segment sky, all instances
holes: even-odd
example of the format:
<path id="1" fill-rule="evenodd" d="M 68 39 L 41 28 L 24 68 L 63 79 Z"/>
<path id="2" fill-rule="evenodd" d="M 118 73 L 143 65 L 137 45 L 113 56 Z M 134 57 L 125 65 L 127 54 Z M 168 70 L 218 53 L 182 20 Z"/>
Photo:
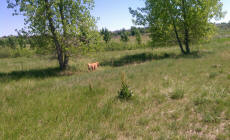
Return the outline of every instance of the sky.
<path id="1" fill-rule="evenodd" d="M 132 17 L 129 12 L 128 8 L 131 7 L 136 10 L 137 7 L 141 7 L 145 6 L 143 0 L 95 0 L 95 7 L 93 11 L 92 10 L 92 15 L 99 18 L 98 22 L 97 23 L 98 29 L 105 27 L 112 31 L 117 30 L 119 30 L 123 28 L 128 29 L 132 26 L 135 26 L 132 22 Z M 15 29 L 20 29 L 25 26 L 24 25 L 24 17 L 22 16 L 12 16 L 13 9 L 7 9 L 7 5 L 6 0 L 0 0 L 0 36 L 16 35 L 16 33 Z M 230 20 L 230 0 L 222 0 L 224 7 L 223 5 L 223 10 L 227 12 L 225 18 L 217 22 L 229 22 Z"/>

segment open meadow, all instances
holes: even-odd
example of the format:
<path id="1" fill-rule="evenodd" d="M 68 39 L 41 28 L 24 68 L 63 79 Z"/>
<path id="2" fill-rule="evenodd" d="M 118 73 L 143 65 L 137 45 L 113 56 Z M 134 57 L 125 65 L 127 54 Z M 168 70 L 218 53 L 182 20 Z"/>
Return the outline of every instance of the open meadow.
<path id="1" fill-rule="evenodd" d="M 29 57 L 1 58 L 0 61 L 0 139 L 79 139 L 157 139 L 161 140 L 168 139 L 193 139 L 226 140 L 230 138 L 230 40 L 227 36 L 226 38 L 219 38 L 206 43 L 191 46 L 193 52 L 189 55 L 182 55 L 177 46 L 173 47 L 159 48 L 148 48 L 133 50 L 111 51 L 92 53 L 85 55 L 72 57 L 70 61 L 70 70 L 59 72 L 57 60 L 51 55 L 38 55 Z M 128 101 L 117 99 L 118 91 L 121 87 L 121 73 L 125 73 L 127 82 L 134 94 L 132 98 Z M 99 61 L 101 65 L 95 72 L 88 72 L 87 67 L 87 62 Z"/>

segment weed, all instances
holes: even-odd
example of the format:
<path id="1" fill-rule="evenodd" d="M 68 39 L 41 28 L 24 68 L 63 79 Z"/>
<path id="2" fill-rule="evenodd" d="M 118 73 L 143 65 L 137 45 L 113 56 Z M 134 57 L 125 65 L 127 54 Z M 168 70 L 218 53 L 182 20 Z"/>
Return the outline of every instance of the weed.
<path id="1" fill-rule="evenodd" d="M 143 117 L 139 119 L 138 124 L 144 126 L 148 124 L 149 123 L 149 119 L 145 117 Z"/>
<path id="2" fill-rule="evenodd" d="M 177 89 L 171 94 L 170 98 L 173 99 L 182 99 L 184 96 L 184 90 L 182 89 Z"/>
<path id="3" fill-rule="evenodd" d="M 211 101 L 204 97 L 200 96 L 196 97 L 193 101 L 195 103 L 193 104 L 197 106 L 200 105 L 204 105 L 210 103 Z"/>
<path id="4" fill-rule="evenodd" d="M 215 72 L 211 72 L 209 75 L 209 77 L 210 79 L 215 78 L 218 74 Z"/>
<path id="5" fill-rule="evenodd" d="M 194 130 L 198 133 L 202 132 L 202 128 L 197 128 Z"/>
<path id="6" fill-rule="evenodd" d="M 203 121 L 209 123 L 215 123 L 219 122 L 219 120 L 217 116 L 211 112 L 208 112 L 204 113 L 203 117 Z"/>
<path id="7" fill-rule="evenodd" d="M 152 97 L 155 101 L 156 99 L 157 104 L 161 104 L 165 102 L 167 99 L 165 95 L 163 94 L 153 94 Z"/>
<path id="8" fill-rule="evenodd" d="M 228 80 L 230 80 L 230 74 L 228 74 L 227 77 Z"/>

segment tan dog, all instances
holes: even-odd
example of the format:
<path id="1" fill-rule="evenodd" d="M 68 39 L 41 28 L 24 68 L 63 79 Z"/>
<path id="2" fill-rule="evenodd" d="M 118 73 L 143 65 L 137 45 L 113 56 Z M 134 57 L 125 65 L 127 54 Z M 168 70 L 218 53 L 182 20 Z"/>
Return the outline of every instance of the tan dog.
<path id="1" fill-rule="evenodd" d="M 99 67 L 99 62 L 94 62 L 96 63 L 88 63 L 88 70 L 91 71 L 98 69 L 96 68 Z"/>

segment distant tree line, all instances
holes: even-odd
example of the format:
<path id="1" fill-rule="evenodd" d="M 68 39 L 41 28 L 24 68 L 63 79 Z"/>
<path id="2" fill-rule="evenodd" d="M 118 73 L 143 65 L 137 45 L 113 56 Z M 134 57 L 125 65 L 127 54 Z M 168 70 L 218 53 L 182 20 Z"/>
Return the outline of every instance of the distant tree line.
<path id="1" fill-rule="evenodd" d="M 124 29 L 118 30 L 117 31 L 113 31 L 112 34 L 114 36 L 119 36 L 125 31 L 126 32 L 128 36 L 135 36 L 136 31 L 138 30 L 140 33 L 140 34 L 144 34 L 149 33 L 149 28 L 145 27 L 138 27 L 132 26 L 131 29 L 126 29 L 128 30 Z"/>
<path id="2" fill-rule="evenodd" d="M 132 26 L 131 29 L 127 30 L 126 30 L 123 28 L 122 30 L 114 31 L 112 32 L 107 29 L 108 28 L 103 28 L 100 30 L 100 34 L 102 35 L 104 41 L 108 44 L 114 35 L 115 36 L 120 36 L 120 40 L 121 42 L 125 42 L 125 43 L 129 41 L 129 37 L 131 36 L 135 36 L 136 37 L 136 41 L 139 46 L 142 42 L 141 35 L 148 33 L 148 28 L 140 28 L 139 26 L 139 28 Z"/>
<path id="3" fill-rule="evenodd" d="M 221 29 L 225 29 L 229 30 L 230 28 L 230 21 L 227 23 L 222 23 L 216 24 L 217 27 Z"/>
<path id="4" fill-rule="evenodd" d="M 24 48 L 26 47 L 26 44 L 29 44 L 29 39 L 25 37 L 21 36 L 6 36 L 8 37 L 4 37 L 0 38 L 0 46 L 5 47 L 9 47 L 13 49 L 16 49 L 17 47 Z"/>

